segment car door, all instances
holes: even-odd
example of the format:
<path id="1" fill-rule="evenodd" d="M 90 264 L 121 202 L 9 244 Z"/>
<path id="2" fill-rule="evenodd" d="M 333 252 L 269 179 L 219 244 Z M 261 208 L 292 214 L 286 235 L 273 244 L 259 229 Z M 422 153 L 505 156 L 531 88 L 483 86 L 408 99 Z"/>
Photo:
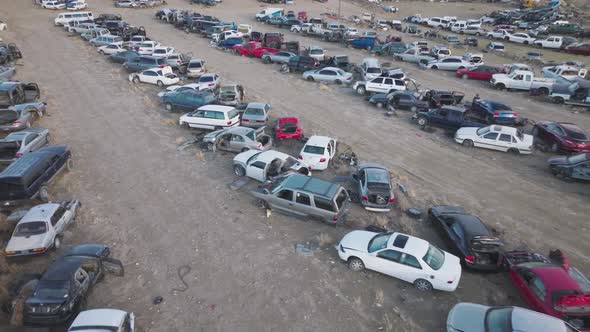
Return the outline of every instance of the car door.
<path id="1" fill-rule="evenodd" d="M 395 273 L 396 267 L 400 265 L 400 262 L 402 253 L 396 250 L 388 249 L 384 249 L 372 253 L 368 253 L 363 261 L 365 265 L 368 269 L 372 270 L 395 277 L 398 273 Z"/>
<path id="2" fill-rule="evenodd" d="M 331 139 L 328 144 L 327 150 L 328 156 L 326 157 L 331 160 L 334 156 L 336 152 L 336 144 L 337 144 L 335 140 Z"/>
<path id="3" fill-rule="evenodd" d="M 245 140 L 243 136 L 235 134 L 231 134 L 229 148 L 230 151 L 238 152 L 242 151 L 242 149 L 246 147 L 245 142 Z"/>
<path id="4" fill-rule="evenodd" d="M 465 256 L 466 250 L 465 246 L 466 240 L 465 234 L 463 229 L 459 223 L 453 222 L 450 220 L 446 220 L 442 223 L 444 223 L 447 229 L 445 230 L 447 231 L 450 248 L 451 253 L 455 254 L 456 256 L 461 257 Z"/>
<path id="5" fill-rule="evenodd" d="M 448 127 L 447 119 L 449 111 L 448 110 L 444 108 L 440 108 L 440 109 L 432 111 L 430 114 L 430 121 L 433 125 L 445 128 L 446 127 Z"/>
<path id="6" fill-rule="evenodd" d="M 373 92 L 382 92 L 383 77 L 379 77 L 372 80 L 367 83 L 367 90 Z"/>
<path id="7" fill-rule="evenodd" d="M 503 151 L 507 151 L 509 149 L 516 146 L 512 142 L 514 138 L 509 134 L 500 134 L 497 141 L 497 150 Z"/>
<path id="8" fill-rule="evenodd" d="M 63 208 L 65 207 L 59 206 L 51 217 L 50 220 L 52 225 L 55 229 L 56 235 L 58 234 L 62 234 L 66 227 L 66 223 L 67 217 L 65 214 L 67 209 Z"/>
<path id="9" fill-rule="evenodd" d="M 294 214 L 299 215 L 303 215 L 298 211 L 293 208 L 295 203 L 294 204 L 294 199 L 295 195 L 293 190 L 289 189 L 283 189 L 272 195 L 270 195 L 270 203 L 272 207 L 285 212 Z"/>
<path id="10" fill-rule="evenodd" d="M 558 143 L 560 142 L 559 127 L 554 123 L 550 123 L 545 126 L 540 126 L 539 135 L 542 140 L 547 144 L 550 145 L 554 143 Z"/>
<path id="11" fill-rule="evenodd" d="M 264 182 L 266 179 L 266 170 L 267 164 L 264 162 L 260 161 L 256 161 L 246 166 L 246 176 L 252 178 L 261 182 Z"/>
<path id="12" fill-rule="evenodd" d="M 497 132 L 491 132 L 479 137 L 478 139 L 474 140 L 474 145 L 478 147 L 486 148 L 491 149 L 497 149 L 497 139 L 499 135 Z"/>
<path id="13" fill-rule="evenodd" d="M 294 210 L 299 214 L 306 216 L 315 216 L 319 217 L 315 212 L 314 214 L 313 208 L 311 204 L 311 195 L 308 193 L 300 191 L 295 191 L 295 201 Z"/>
<path id="14" fill-rule="evenodd" d="M 381 92 L 384 93 L 389 93 L 390 90 L 394 90 L 394 80 L 391 78 L 384 78 L 383 81 L 383 83 L 381 87 Z"/>
<path id="15" fill-rule="evenodd" d="M 511 83 L 511 88 L 518 89 L 524 89 L 525 83 L 523 74 L 518 74 L 520 75 L 515 75 Z"/>
<path id="16" fill-rule="evenodd" d="M 42 142 L 39 138 L 39 134 L 35 133 L 31 133 L 25 137 L 24 142 L 24 146 L 26 150 L 23 152 L 32 152 L 36 150 L 42 146 Z"/>
<path id="17" fill-rule="evenodd" d="M 156 84 L 157 78 L 158 80 L 158 75 L 155 71 L 149 70 L 147 70 L 140 74 L 140 80 L 143 82 L 147 83 Z"/>

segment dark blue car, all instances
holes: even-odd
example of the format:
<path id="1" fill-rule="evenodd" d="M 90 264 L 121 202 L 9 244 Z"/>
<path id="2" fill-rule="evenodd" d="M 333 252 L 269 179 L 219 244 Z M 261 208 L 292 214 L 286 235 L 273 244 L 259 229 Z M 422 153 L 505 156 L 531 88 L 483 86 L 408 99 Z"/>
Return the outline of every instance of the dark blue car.
<path id="1" fill-rule="evenodd" d="M 221 41 L 218 43 L 218 47 L 229 49 L 233 48 L 233 46 L 242 44 L 243 43 L 243 39 L 239 37 L 231 37 Z"/>
<path id="2" fill-rule="evenodd" d="M 365 36 L 361 37 L 359 37 L 352 40 L 348 43 L 350 47 L 361 49 L 372 49 L 375 45 L 375 37 Z"/>
<path id="3" fill-rule="evenodd" d="M 487 124 L 513 125 L 517 125 L 522 121 L 519 119 L 518 114 L 512 110 L 509 106 L 504 103 L 499 101 L 483 99 L 480 99 L 473 102 L 472 107 L 472 111 L 478 116 L 486 120 Z"/>
<path id="4" fill-rule="evenodd" d="M 134 58 L 136 58 L 140 56 L 138 52 L 132 51 L 124 51 L 119 53 L 113 54 L 108 57 L 109 60 L 116 63 L 124 63 Z"/>
<path id="5" fill-rule="evenodd" d="M 161 98 L 162 103 L 164 104 L 166 109 L 169 111 L 176 109 L 195 110 L 200 107 L 209 104 L 214 103 L 216 100 L 215 95 L 210 91 L 205 91 L 185 90 L 183 91 L 170 91 L 165 93 Z"/>

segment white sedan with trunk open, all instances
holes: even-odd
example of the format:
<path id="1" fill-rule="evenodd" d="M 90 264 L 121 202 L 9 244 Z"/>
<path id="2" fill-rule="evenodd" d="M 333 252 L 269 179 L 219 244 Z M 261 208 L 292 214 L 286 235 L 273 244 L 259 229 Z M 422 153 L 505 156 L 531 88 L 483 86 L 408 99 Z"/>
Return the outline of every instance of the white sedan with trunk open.
<path id="1" fill-rule="evenodd" d="M 412 283 L 419 291 L 429 291 L 433 289 L 445 291 L 454 291 L 459 283 L 462 269 L 459 258 L 436 247 L 422 239 L 399 233 L 379 233 L 357 230 L 349 233 L 344 236 L 336 248 L 340 258 L 348 264 L 349 268 L 355 271 L 361 271 L 366 268 Z"/>

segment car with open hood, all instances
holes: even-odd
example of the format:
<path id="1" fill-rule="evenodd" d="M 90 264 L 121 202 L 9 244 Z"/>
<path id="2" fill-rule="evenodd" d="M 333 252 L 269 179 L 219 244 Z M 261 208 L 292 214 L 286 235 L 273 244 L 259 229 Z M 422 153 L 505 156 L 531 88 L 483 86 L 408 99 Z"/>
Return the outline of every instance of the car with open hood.
<path id="1" fill-rule="evenodd" d="M 498 269 L 502 261 L 502 256 L 503 242 L 491 232 L 485 224 L 477 217 L 466 212 L 462 207 L 456 206 L 441 206 L 430 207 L 428 214 L 430 220 L 435 228 L 445 241 L 450 249 L 450 251 L 461 259 L 464 266 L 472 269 L 486 271 L 494 271 Z"/>
<path id="2" fill-rule="evenodd" d="M 544 145 L 552 152 L 557 152 L 562 151 L 566 153 L 590 152 L 590 136 L 581 128 L 575 124 L 566 122 L 540 121 L 534 124 L 532 133 L 538 143 L 542 143 Z"/>
<path id="3" fill-rule="evenodd" d="M 244 152 L 250 150 L 266 151 L 272 147 L 272 138 L 264 133 L 264 126 L 256 129 L 238 126 L 214 131 L 204 136 L 203 140 L 207 145 L 208 149 L 214 151 L 218 149 L 221 150 L 233 152 Z"/>
<path id="4" fill-rule="evenodd" d="M 233 160 L 233 168 L 236 175 L 241 177 L 246 176 L 261 182 L 283 175 L 294 172 L 306 175 L 310 175 L 311 171 L 308 166 L 289 155 L 278 151 L 272 150 L 263 151 L 255 150 L 246 150 L 237 155 Z"/>
<path id="5" fill-rule="evenodd" d="M 436 247 L 425 240 L 412 236 L 395 232 L 379 233 L 359 230 L 355 230 L 345 235 L 336 247 L 340 259 L 346 262 L 351 270 L 358 272 L 367 269 L 385 274 L 413 284 L 420 291 L 430 291 L 434 289 L 445 291 L 453 291 L 458 287 L 462 271 L 459 258 Z"/>
<path id="6" fill-rule="evenodd" d="M 570 265 L 567 257 L 560 249 L 549 252 L 549 257 L 537 253 L 522 251 L 511 251 L 504 254 L 504 260 L 513 284 L 523 299 L 531 309 L 558 318 L 562 319 L 581 331 L 590 331 L 590 282 L 587 277 L 574 267 Z"/>
<path id="7" fill-rule="evenodd" d="M 356 182 L 361 204 L 364 208 L 370 211 L 382 212 L 386 212 L 390 211 L 395 199 L 392 187 L 390 172 L 386 167 L 375 163 L 366 163 L 358 166 L 356 171 L 352 176 L 353 180 Z"/>
<path id="8" fill-rule="evenodd" d="M 573 179 L 590 181 L 590 153 L 582 153 L 577 155 L 565 156 L 558 156 L 552 157 L 547 160 L 552 174 L 564 180 L 568 180 Z"/>

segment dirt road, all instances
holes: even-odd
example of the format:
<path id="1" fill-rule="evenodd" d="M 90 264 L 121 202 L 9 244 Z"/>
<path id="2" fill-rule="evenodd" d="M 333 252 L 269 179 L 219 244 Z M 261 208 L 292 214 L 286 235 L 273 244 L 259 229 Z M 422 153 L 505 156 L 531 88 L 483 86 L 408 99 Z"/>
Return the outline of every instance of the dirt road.
<path id="1" fill-rule="evenodd" d="M 59 187 L 77 195 L 84 203 L 81 220 L 65 239 L 66 245 L 86 241 L 105 241 L 113 246 L 115 255 L 126 263 L 126 275 L 123 279 L 109 278 L 95 289 L 90 300 L 90 307 L 115 306 L 136 312 L 141 331 L 276 331 L 347 331 L 360 330 L 423 331 L 442 330 L 448 309 L 457 301 L 523 305 L 504 275 L 463 274 L 460 288 L 454 293 L 418 294 L 411 285 L 373 273 L 353 274 L 341 263 L 331 245 L 348 231 L 381 218 L 358 210 L 344 227 L 334 227 L 275 214 L 268 220 L 246 190 L 233 191 L 227 186 L 233 179 L 230 154 L 199 153 L 194 149 L 178 151 L 175 143 L 191 134 L 175 125 L 178 114 L 166 114 L 156 99 L 157 88 L 129 83 L 125 71 L 98 55 L 89 45 L 52 25 L 55 12 L 33 8 L 30 3 L 0 0 L 0 16 L 7 18 L 10 30 L 1 37 L 18 43 L 25 55 L 18 79 L 39 82 L 52 115 L 39 124 L 50 128 L 55 141 L 71 144 L 76 160 L 76 171 L 64 178 Z M 205 59 L 210 70 L 219 73 L 224 81 L 241 82 L 246 88 L 247 99 L 272 103 L 274 116 L 292 114 L 302 118 L 307 135 L 319 133 L 332 136 L 352 147 L 362 161 L 377 161 L 389 167 L 410 190 L 409 198 L 399 194 L 405 205 L 425 207 L 435 203 L 460 204 L 500 232 L 511 248 L 526 246 L 544 251 L 557 246 L 570 254 L 574 263 L 586 271 L 590 270 L 589 244 L 586 240 L 589 190 L 587 184 L 563 183 L 551 177 L 543 164 L 548 154 L 516 157 L 484 150 L 465 150 L 441 133 L 425 133 L 409 122 L 409 114 L 387 119 L 346 87 L 321 87 L 295 76 L 278 73 L 279 68 L 210 48 L 207 41 L 155 21 L 152 10 L 115 9 L 110 1 L 89 1 L 94 13 L 112 12 L 122 14 L 128 23 L 145 26 L 149 37 Z M 409 75 L 425 86 L 465 91 L 470 99 L 475 92 L 504 100 L 528 118 L 566 120 L 590 129 L 588 115 L 531 100 L 528 96 L 490 90 L 483 84 L 457 80 L 451 74 L 425 71 L 403 64 Z M 225 0 L 219 7 L 201 10 L 225 18 L 250 22 L 258 4 L 254 1 Z M 392 212 L 390 226 L 440 243 L 427 223 L 413 221 Z M 342 49 L 298 36 L 299 41 L 327 47 L 328 52 L 348 53 L 356 61 L 366 53 Z M 311 257 L 295 254 L 295 244 L 308 242 L 319 245 Z M 184 279 L 190 288 L 184 292 L 172 292 L 174 288 L 184 288 L 176 272 L 185 264 L 192 269 Z M 170 0 L 169 7 L 193 8 L 186 1 Z M 152 306 L 153 296 L 163 295 L 164 303 Z M 346 11 L 356 8 L 347 3 Z"/>

